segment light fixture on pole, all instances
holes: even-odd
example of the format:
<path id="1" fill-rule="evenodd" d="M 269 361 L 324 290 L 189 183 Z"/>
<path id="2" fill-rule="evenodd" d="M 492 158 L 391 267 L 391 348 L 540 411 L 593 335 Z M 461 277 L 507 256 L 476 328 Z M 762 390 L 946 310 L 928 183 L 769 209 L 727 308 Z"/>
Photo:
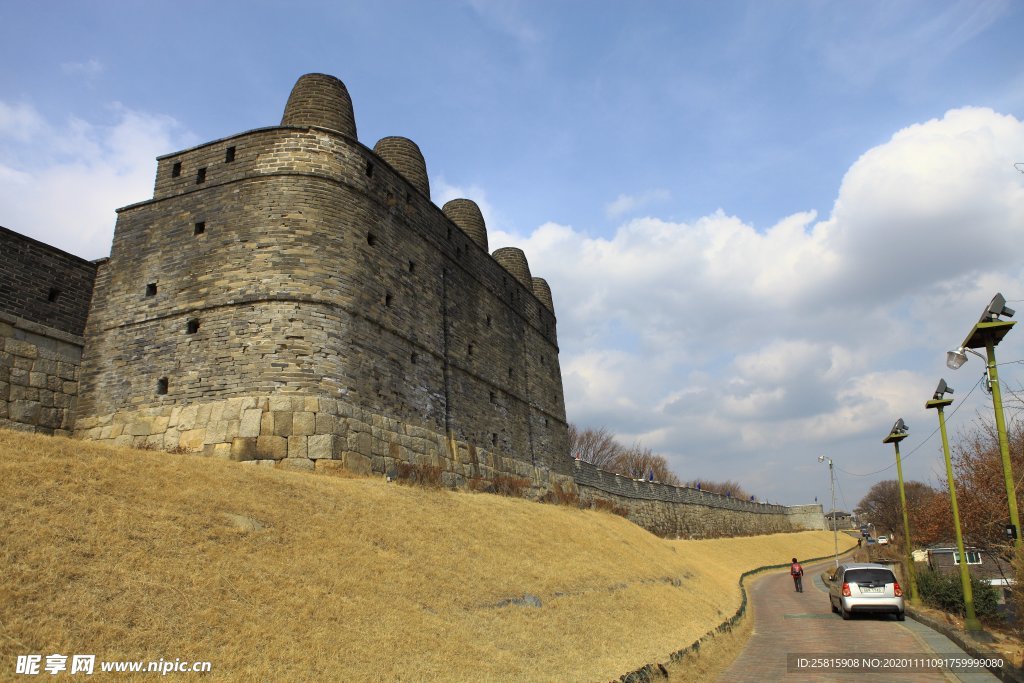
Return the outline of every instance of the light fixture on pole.
<path id="1" fill-rule="evenodd" d="M 822 463 L 827 460 L 829 466 L 831 497 L 831 511 L 835 550 L 835 564 L 837 569 L 839 565 L 838 560 L 838 545 L 837 522 L 835 502 L 835 488 L 834 479 L 833 462 L 831 458 L 827 458 L 823 455 L 818 456 L 818 462 Z"/>
<path id="2" fill-rule="evenodd" d="M 908 436 L 908 429 L 901 417 L 893 426 L 888 436 L 883 439 L 883 443 L 893 443 L 895 449 L 900 499 L 903 519 L 904 533 L 905 559 L 910 590 L 910 603 L 915 606 L 921 605 L 918 593 L 916 571 L 913 558 L 908 513 L 908 508 L 905 493 L 899 447 L 899 443 Z"/>
<path id="3" fill-rule="evenodd" d="M 953 389 L 948 387 L 944 379 L 940 379 L 938 386 L 931 400 L 926 403 L 926 409 L 936 409 L 938 415 L 952 509 L 953 523 L 959 560 L 959 568 L 965 606 L 965 629 L 969 632 L 981 633 L 982 629 L 976 615 L 973 600 L 973 596 L 967 564 L 967 557 L 965 553 L 961 530 L 953 472 L 950 456 L 943 409 L 954 401 L 950 398 L 945 398 L 945 394 L 953 394 Z"/>
<path id="4" fill-rule="evenodd" d="M 948 351 L 946 364 L 949 369 L 957 370 L 968 361 L 966 354 L 968 352 L 986 361 L 986 357 L 971 348 L 961 347 L 954 351 Z M 986 378 L 988 373 L 986 368 Z"/>
<path id="5" fill-rule="evenodd" d="M 947 352 L 947 366 L 955 370 L 962 366 L 967 360 L 966 352 L 970 352 L 986 361 L 987 382 L 992 398 L 1010 520 L 1007 533 L 1018 552 L 1022 549 L 1021 525 L 1018 510 L 1003 409 L 994 348 L 1014 325 L 1016 321 L 1000 320 L 1000 316 L 1011 317 L 1015 316 L 1015 311 L 1006 306 L 1006 300 L 1001 294 L 997 293 L 980 317 L 958 350 Z M 987 358 L 974 350 L 985 346 L 987 353 Z"/>

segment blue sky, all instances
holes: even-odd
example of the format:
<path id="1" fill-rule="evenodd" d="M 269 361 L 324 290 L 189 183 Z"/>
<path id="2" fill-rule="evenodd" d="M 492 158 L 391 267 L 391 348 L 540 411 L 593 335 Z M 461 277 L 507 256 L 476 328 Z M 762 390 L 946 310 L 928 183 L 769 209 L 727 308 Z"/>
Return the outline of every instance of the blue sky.
<path id="1" fill-rule="evenodd" d="M 735 479 L 763 499 L 793 504 L 827 496 L 829 478 L 817 455 L 829 455 L 839 467 L 840 507 L 852 508 L 873 483 L 892 476 L 892 449 L 879 443 L 898 416 L 911 425 L 906 476 L 932 483 L 944 472 L 933 415 L 922 408 L 942 375 L 963 399 L 983 372 L 977 358 L 955 374 L 944 367 L 944 351 L 959 343 L 995 292 L 1024 301 L 1024 269 L 1017 249 L 1024 234 L 1024 177 L 1013 165 L 1024 160 L 1024 5 L 1008 1 L 924 2 L 352 2 L 0 2 L 0 224 L 89 258 L 107 255 L 117 207 L 151 197 L 157 155 L 279 121 L 289 90 L 301 73 L 320 71 L 342 78 L 352 95 L 360 140 L 369 147 L 387 134 L 411 137 L 425 154 L 435 204 L 463 195 L 482 205 L 492 247 L 519 246 L 554 290 L 568 418 L 581 426 L 602 426 L 664 454 L 681 478 Z M 1010 334 L 998 350 L 1005 387 L 1021 387 L 1024 331 Z M 953 438 L 992 408 L 979 388 L 949 421 Z"/>

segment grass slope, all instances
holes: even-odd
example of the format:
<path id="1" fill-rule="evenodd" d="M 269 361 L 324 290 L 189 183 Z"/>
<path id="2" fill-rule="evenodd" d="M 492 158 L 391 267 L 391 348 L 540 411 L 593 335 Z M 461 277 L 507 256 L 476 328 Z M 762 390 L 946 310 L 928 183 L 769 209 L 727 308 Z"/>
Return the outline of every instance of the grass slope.
<path id="1" fill-rule="evenodd" d="M 668 541 L 652 535 L 617 516 L 482 494 L 411 488 L 372 479 L 315 476 L 196 457 L 110 448 L 99 444 L 0 431 L 0 679 L 12 674 L 17 654 L 93 653 L 101 660 L 211 660 L 213 680 L 454 680 L 607 681 L 691 643 L 733 613 L 739 604 L 737 577 L 749 568 L 832 552 L 832 534 L 819 532 L 704 541 Z M 507 602 L 527 595 L 539 598 L 541 607 Z"/>

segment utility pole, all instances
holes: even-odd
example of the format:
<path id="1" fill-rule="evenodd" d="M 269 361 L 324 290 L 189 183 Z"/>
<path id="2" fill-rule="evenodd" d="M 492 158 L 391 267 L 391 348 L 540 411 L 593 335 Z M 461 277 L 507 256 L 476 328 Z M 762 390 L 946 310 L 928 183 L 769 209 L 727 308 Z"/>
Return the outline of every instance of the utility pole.
<path id="1" fill-rule="evenodd" d="M 900 498 L 904 529 L 905 559 L 910 590 L 910 603 L 914 606 L 919 606 L 921 601 L 918 592 L 916 572 L 912 551 L 907 502 L 905 492 L 899 447 L 899 443 L 909 435 L 905 422 L 900 417 L 894 425 L 889 435 L 884 439 L 882 443 L 893 443 L 895 450 Z"/>
<path id="2" fill-rule="evenodd" d="M 838 542 L 837 523 L 835 501 L 835 485 L 833 463 L 832 459 L 822 455 L 818 457 L 819 463 L 827 461 L 829 465 L 831 497 L 831 510 L 835 552 L 834 553 L 836 569 L 839 565 L 838 560 Z"/>
<path id="3" fill-rule="evenodd" d="M 952 394 L 953 390 L 947 386 L 945 380 L 941 379 L 932 399 L 925 404 L 927 409 L 936 409 L 938 414 L 941 437 L 945 460 L 957 549 L 959 554 L 959 566 L 961 582 L 965 606 L 965 629 L 973 635 L 982 633 L 983 630 L 975 612 L 973 595 L 967 563 L 967 559 L 963 542 L 955 487 L 955 483 L 950 455 L 943 409 L 952 403 L 952 399 L 945 398 L 946 393 Z"/>

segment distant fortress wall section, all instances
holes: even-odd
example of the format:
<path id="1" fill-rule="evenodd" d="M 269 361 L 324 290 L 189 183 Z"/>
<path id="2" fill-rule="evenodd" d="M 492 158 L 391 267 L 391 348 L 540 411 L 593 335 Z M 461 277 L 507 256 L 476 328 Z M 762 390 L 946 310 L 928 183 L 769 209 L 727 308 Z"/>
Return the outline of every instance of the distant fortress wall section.
<path id="1" fill-rule="evenodd" d="M 651 481 L 635 480 L 599 469 L 591 463 L 574 461 L 573 476 L 581 504 L 615 511 L 657 535 L 670 538 L 710 538 L 755 535 L 819 529 L 825 528 L 822 505 L 784 506 L 737 499 L 693 488 L 674 486 Z"/>
<path id="2" fill-rule="evenodd" d="M 317 126 L 317 108 L 293 92 L 284 120 L 287 125 L 256 130 L 159 158 L 154 199 L 120 209 L 106 278 L 98 288 L 89 320 L 76 434 L 87 438 L 208 453 L 244 460 L 286 461 L 286 465 L 312 470 L 318 460 L 337 460 L 384 471 L 392 461 L 438 466 L 457 479 L 493 472 L 544 480 L 548 472 L 569 471 L 568 444 L 553 308 L 547 283 L 530 275 L 524 258 L 507 262 L 487 254 L 484 227 L 463 199 L 447 214 L 430 201 L 425 166 L 416 144 L 403 138 L 384 138 L 373 151 L 358 142 L 346 116 L 325 117 L 324 122 L 346 131 Z M 312 85 L 338 93 L 337 80 L 313 74 Z M 310 77 L 302 77 L 295 90 L 308 89 Z"/>
<path id="3" fill-rule="evenodd" d="M 6 229 L 0 228 L 0 334 L 0 427 L 50 434 L 70 435 L 78 390 L 78 375 L 84 341 L 82 337 L 96 276 L 97 265 Z"/>
<path id="4" fill-rule="evenodd" d="M 788 509 L 790 517 L 794 525 L 810 530 L 825 530 L 830 528 L 826 521 L 821 504 L 810 504 L 812 505 L 789 506 Z"/>

